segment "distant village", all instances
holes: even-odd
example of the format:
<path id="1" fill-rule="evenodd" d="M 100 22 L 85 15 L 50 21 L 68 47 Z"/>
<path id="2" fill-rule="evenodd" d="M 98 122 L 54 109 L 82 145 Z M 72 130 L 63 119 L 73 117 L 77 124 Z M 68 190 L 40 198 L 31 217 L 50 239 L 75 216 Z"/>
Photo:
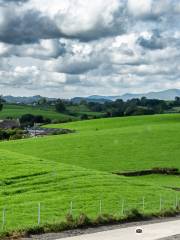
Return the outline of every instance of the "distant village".
<path id="1" fill-rule="evenodd" d="M 20 123 L 19 119 L 16 120 L 12 119 L 3 119 L 5 120 L 0 120 L 0 140 L 12 140 L 28 138 L 33 137 L 41 137 L 49 135 L 55 135 L 66 134 L 74 132 L 74 131 L 68 129 L 54 128 L 44 128 L 39 124 L 34 123 L 34 126 L 30 127 L 31 126 L 23 128 Z"/>

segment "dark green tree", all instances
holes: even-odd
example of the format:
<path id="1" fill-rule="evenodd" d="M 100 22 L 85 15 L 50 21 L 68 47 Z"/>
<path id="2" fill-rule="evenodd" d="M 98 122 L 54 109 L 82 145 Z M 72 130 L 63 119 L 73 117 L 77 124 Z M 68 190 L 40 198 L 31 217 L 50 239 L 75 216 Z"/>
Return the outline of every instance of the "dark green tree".
<path id="1" fill-rule="evenodd" d="M 0 111 L 4 110 L 3 109 L 3 105 L 4 101 L 2 97 L 0 95 Z"/>
<path id="2" fill-rule="evenodd" d="M 180 106 L 180 97 L 175 97 L 174 105 L 176 106 Z"/>
<path id="3" fill-rule="evenodd" d="M 81 120 L 88 120 L 88 115 L 87 114 L 83 114 L 82 116 L 81 114 Z"/>
<path id="4" fill-rule="evenodd" d="M 66 107 L 64 102 L 63 101 L 59 99 L 59 101 L 58 99 L 55 105 L 55 108 L 57 112 L 62 113 L 64 113 L 66 111 Z"/>

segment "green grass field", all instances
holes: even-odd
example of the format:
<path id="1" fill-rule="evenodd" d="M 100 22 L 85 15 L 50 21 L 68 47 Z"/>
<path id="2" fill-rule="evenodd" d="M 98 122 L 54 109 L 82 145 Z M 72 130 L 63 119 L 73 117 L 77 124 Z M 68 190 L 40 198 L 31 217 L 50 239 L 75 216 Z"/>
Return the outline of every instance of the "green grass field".
<path id="1" fill-rule="evenodd" d="M 25 114 L 42 115 L 43 117 L 58 121 L 63 122 L 69 121 L 71 119 L 72 121 L 77 120 L 79 120 L 82 115 L 84 114 L 88 115 L 89 119 L 95 116 L 100 117 L 104 114 L 96 112 L 90 112 L 92 111 L 88 110 L 87 106 L 83 105 L 74 106 L 68 107 L 67 112 L 66 114 L 56 112 L 54 106 L 32 106 L 28 105 L 12 104 L 4 104 L 3 110 L 1 111 L 0 112 L 0 119 L 13 118 L 15 119 L 20 117 Z"/>
<path id="2" fill-rule="evenodd" d="M 133 117 L 104 119 L 76 122 L 66 124 L 52 125 L 47 127 L 61 127 L 73 129 L 77 131 L 72 134 L 5 142 L 0 142 L 0 212 L 6 207 L 6 229 L 15 229 L 24 227 L 37 225 L 38 202 L 41 202 L 41 223 L 53 223 L 62 220 L 69 210 L 72 202 L 73 208 L 73 214 L 77 215 L 78 213 L 83 212 L 93 218 L 100 213 L 100 199 L 102 202 L 102 213 L 122 214 L 122 202 L 125 202 L 125 209 L 137 208 L 142 210 L 142 199 L 145 198 L 145 212 L 151 213 L 160 211 L 159 207 L 160 195 L 163 200 L 162 206 L 168 208 L 173 207 L 180 196 L 178 189 L 180 188 L 180 176 L 154 175 L 135 177 L 127 177 L 114 175 L 113 172 L 119 172 L 141 170 L 159 167 L 175 167 L 180 169 L 180 149 L 179 145 L 180 135 L 180 114 L 161 115 Z"/>
<path id="3" fill-rule="evenodd" d="M 69 116 L 64 114 L 58 113 L 55 111 L 53 107 L 49 107 L 31 106 L 25 105 L 9 104 L 5 104 L 3 109 L 4 110 L 0 112 L 0 119 L 4 119 L 8 117 L 15 118 L 20 118 L 22 115 L 32 113 L 30 114 L 37 115 L 41 115 L 52 120 L 54 119 L 61 120 L 65 120 L 69 119 Z"/>

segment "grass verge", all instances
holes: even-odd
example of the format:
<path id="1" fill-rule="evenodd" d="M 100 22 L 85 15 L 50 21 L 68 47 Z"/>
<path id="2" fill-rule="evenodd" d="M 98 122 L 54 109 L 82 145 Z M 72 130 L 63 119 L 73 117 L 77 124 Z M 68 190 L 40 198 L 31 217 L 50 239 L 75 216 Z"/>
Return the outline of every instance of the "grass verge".
<path id="1" fill-rule="evenodd" d="M 55 233 L 64 231 L 68 230 L 81 229 L 85 229 L 90 227 L 94 228 L 102 226 L 120 224 L 132 222 L 142 221 L 155 219 L 167 217 L 174 217 L 180 214 L 180 208 L 175 208 L 177 209 L 173 209 L 165 210 L 155 214 L 144 214 L 137 210 L 138 209 L 133 209 L 128 212 L 126 216 L 120 218 L 116 216 L 107 214 L 103 214 L 92 220 L 86 215 L 82 213 L 78 217 L 74 217 L 70 214 L 66 215 L 66 220 L 55 224 L 45 224 L 41 226 L 37 226 L 25 229 L 20 229 L 16 231 L 8 232 L 4 232 L 0 235 L 0 239 L 7 239 L 5 240 L 14 239 L 20 239 L 23 237 L 30 237 L 31 235 L 35 235 L 54 232 Z"/>

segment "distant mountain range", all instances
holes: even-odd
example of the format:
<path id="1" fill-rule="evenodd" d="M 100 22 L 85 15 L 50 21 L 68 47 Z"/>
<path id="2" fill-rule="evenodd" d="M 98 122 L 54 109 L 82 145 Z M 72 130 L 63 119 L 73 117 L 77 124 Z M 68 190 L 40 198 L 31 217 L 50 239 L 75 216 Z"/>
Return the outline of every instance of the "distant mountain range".
<path id="1" fill-rule="evenodd" d="M 118 99 L 121 99 L 125 101 L 135 98 L 140 98 L 145 97 L 149 99 L 153 99 L 168 100 L 174 100 L 176 96 L 177 97 L 180 97 L 180 90 L 178 89 L 170 89 L 168 90 L 156 92 L 141 93 L 139 94 L 128 93 L 123 95 L 115 96 L 107 96 L 93 95 L 88 97 L 82 98 L 79 97 L 71 99 L 74 100 L 72 101 L 78 102 L 84 99 L 84 100 L 89 101 L 101 102 L 110 101 L 114 101 Z"/>
<path id="2" fill-rule="evenodd" d="M 9 95 L 10 96 L 3 96 L 3 98 L 6 102 L 10 103 L 14 103 L 27 104 L 33 104 L 35 102 L 39 101 L 44 98 L 45 97 L 43 97 L 39 95 L 27 97 L 18 96 L 18 97 L 13 96 Z M 49 100 L 53 100 L 56 98 L 46 98 Z"/>
<path id="3" fill-rule="evenodd" d="M 168 90 L 156 92 L 142 93 L 138 94 L 128 93 L 123 95 L 115 96 L 106 96 L 94 95 L 87 97 L 76 97 L 71 99 L 74 103 L 78 103 L 82 101 L 83 100 L 85 100 L 89 102 L 96 102 L 103 103 L 107 101 L 114 101 L 118 99 L 121 99 L 125 101 L 135 98 L 140 98 L 145 97 L 149 99 L 153 99 L 170 100 L 174 100 L 176 96 L 177 97 L 180 97 L 180 90 L 178 89 L 170 89 Z M 35 95 L 37 96 L 25 97 L 18 96 L 20 97 L 8 96 L 3 96 L 3 98 L 6 102 L 11 103 L 16 103 L 31 104 L 38 101 L 42 99 L 43 97 L 39 95 Z M 48 98 L 46 97 L 47 100 L 54 100 L 57 98 Z"/>

